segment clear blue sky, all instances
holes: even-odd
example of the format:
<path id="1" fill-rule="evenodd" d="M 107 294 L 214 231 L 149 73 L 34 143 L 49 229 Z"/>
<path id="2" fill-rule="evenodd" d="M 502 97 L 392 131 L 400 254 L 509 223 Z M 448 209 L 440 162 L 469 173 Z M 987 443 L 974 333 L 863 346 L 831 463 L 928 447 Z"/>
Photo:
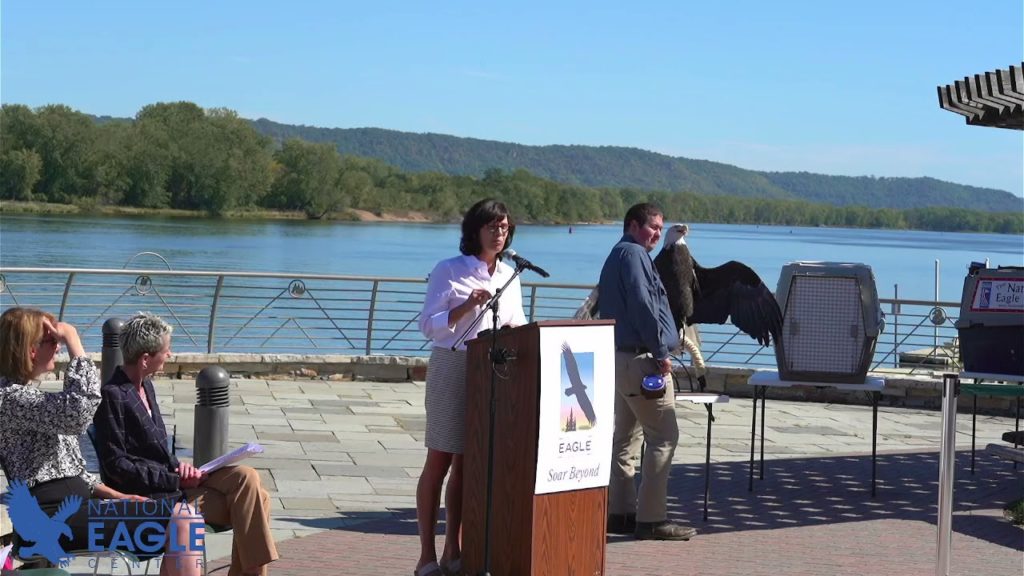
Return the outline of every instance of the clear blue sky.
<path id="1" fill-rule="evenodd" d="M 3 102 L 37 106 L 58 102 L 92 114 L 131 117 L 145 104 L 186 99 L 205 107 L 227 107 L 246 117 L 326 127 L 377 127 L 414 132 L 432 132 L 529 144 L 627 145 L 672 155 L 719 161 L 757 170 L 798 170 L 841 175 L 923 176 L 1024 194 L 1024 132 L 967 126 L 961 116 L 939 109 L 935 88 L 969 75 L 1020 63 L 1024 57 L 1024 15 L 1021 0 L 994 0 L 978 7 L 951 0 L 772 0 L 627 2 L 447 1 L 294 2 L 251 0 L 149 2 L 6 0 L 0 6 L 0 92 Z"/>

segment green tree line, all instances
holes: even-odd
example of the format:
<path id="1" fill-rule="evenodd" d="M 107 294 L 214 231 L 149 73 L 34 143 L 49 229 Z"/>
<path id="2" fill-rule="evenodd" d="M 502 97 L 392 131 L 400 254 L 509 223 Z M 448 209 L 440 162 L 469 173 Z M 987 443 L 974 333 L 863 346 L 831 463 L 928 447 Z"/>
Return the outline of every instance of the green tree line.
<path id="1" fill-rule="evenodd" d="M 631 204 L 648 200 L 660 203 L 671 221 L 812 226 L 835 226 L 1024 233 L 1024 214 L 994 213 L 953 208 L 875 209 L 859 206 L 834 206 L 787 199 L 760 199 L 618 187 L 593 187 L 555 182 L 521 170 L 488 169 L 480 176 L 405 171 L 375 159 L 339 154 L 334 144 L 291 139 L 279 144 L 228 109 L 205 109 L 188 102 L 146 105 L 131 121 L 96 122 L 92 117 L 59 104 L 32 109 L 22 105 L 3 105 L 0 117 L 0 199 L 78 204 L 84 208 L 106 205 L 197 210 L 216 215 L 238 210 L 263 209 L 300 211 L 310 218 L 342 218 L 350 208 L 379 212 L 422 212 L 439 221 L 457 220 L 465 208 L 481 197 L 491 196 L 503 199 L 519 220 L 536 222 L 561 223 L 617 221 Z"/>
<path id="2" fill-rule="evenodd" d="M 799 200 L 842 206 L 860 205 L 875 208 L 910 208 L 940 206 L 999 212 L 1024 211 L 1024 199 L 1004 190 L 968 186 L 925 177 L 835 176 L 802 172 L 765 172 L 745 169 L 724 163 L 670 156 L 636 148 L 613 146 L 558 145 L 534 146 L 430 133 L 420 134 L 375 128 L 325 128 L 283 124 L 260 118 L 251 122 L 258 131 L 281 142 L 294 138 L 333 144 L 341 153 L 375 158 L 405 170 L 415 172 L 431 171 L 481 177 L 492 167 L 508 171 L 523 169 L 542 178 L 564 183 L 593 187 L 633 188 L 646 190 L 695 191 L 701 194 Z"/>

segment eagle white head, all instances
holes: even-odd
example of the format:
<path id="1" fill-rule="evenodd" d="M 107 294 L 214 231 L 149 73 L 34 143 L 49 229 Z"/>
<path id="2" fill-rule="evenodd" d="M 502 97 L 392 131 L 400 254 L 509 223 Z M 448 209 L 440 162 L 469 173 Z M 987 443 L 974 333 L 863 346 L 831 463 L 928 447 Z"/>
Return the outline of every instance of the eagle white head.
<path id="1" fill-rule="evenodd" d="M 665 228 L 663 241 L 665 247 L 673 245 L 686 245 L 685 237 L 688 233 L 688 225 L 684 224 L 676 224 Z"/>

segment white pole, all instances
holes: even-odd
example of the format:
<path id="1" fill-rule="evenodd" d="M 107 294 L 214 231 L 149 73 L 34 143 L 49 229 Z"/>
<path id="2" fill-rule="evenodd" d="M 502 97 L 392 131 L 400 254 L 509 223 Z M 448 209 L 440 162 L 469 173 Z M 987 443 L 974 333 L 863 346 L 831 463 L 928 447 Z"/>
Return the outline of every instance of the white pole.
<path id="1" fill-rule="evenodd" d="M 936 576 L 948 576 L 950 567 L 950 554 L 951 550 L 953 490 L 955 463 L 955 452 L 956 414 L 959 379 L 956 374 L 943 374 L 942 416 L 939 473 L 939 484 L 937 530 L 937 553 Z"/>
<path id="2" fill-rule="evenodd" d="M 935 258 L 934 281 L 934 298 L 935 306 L 938 307 L 940 300 L 940 260 Z M 933 354 L 938 358 L 940 353 L 938 339 L 938 325 L 933 324 Z"/>

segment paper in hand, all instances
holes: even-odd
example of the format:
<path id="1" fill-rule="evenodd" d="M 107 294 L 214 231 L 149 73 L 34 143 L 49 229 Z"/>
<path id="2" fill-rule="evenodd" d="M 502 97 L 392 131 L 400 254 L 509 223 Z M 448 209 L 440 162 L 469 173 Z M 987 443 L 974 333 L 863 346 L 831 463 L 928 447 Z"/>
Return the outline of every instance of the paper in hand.
<path id="1" fill-rule="evenodd" d="M 220 468 L 234 464 L 250 456 L 264 452 L 263 447 L 257 443 L 246 443 L 246 444 L 203 465 L 197 468 L 202 472 L 207 473 L 212 472 Z"/>

